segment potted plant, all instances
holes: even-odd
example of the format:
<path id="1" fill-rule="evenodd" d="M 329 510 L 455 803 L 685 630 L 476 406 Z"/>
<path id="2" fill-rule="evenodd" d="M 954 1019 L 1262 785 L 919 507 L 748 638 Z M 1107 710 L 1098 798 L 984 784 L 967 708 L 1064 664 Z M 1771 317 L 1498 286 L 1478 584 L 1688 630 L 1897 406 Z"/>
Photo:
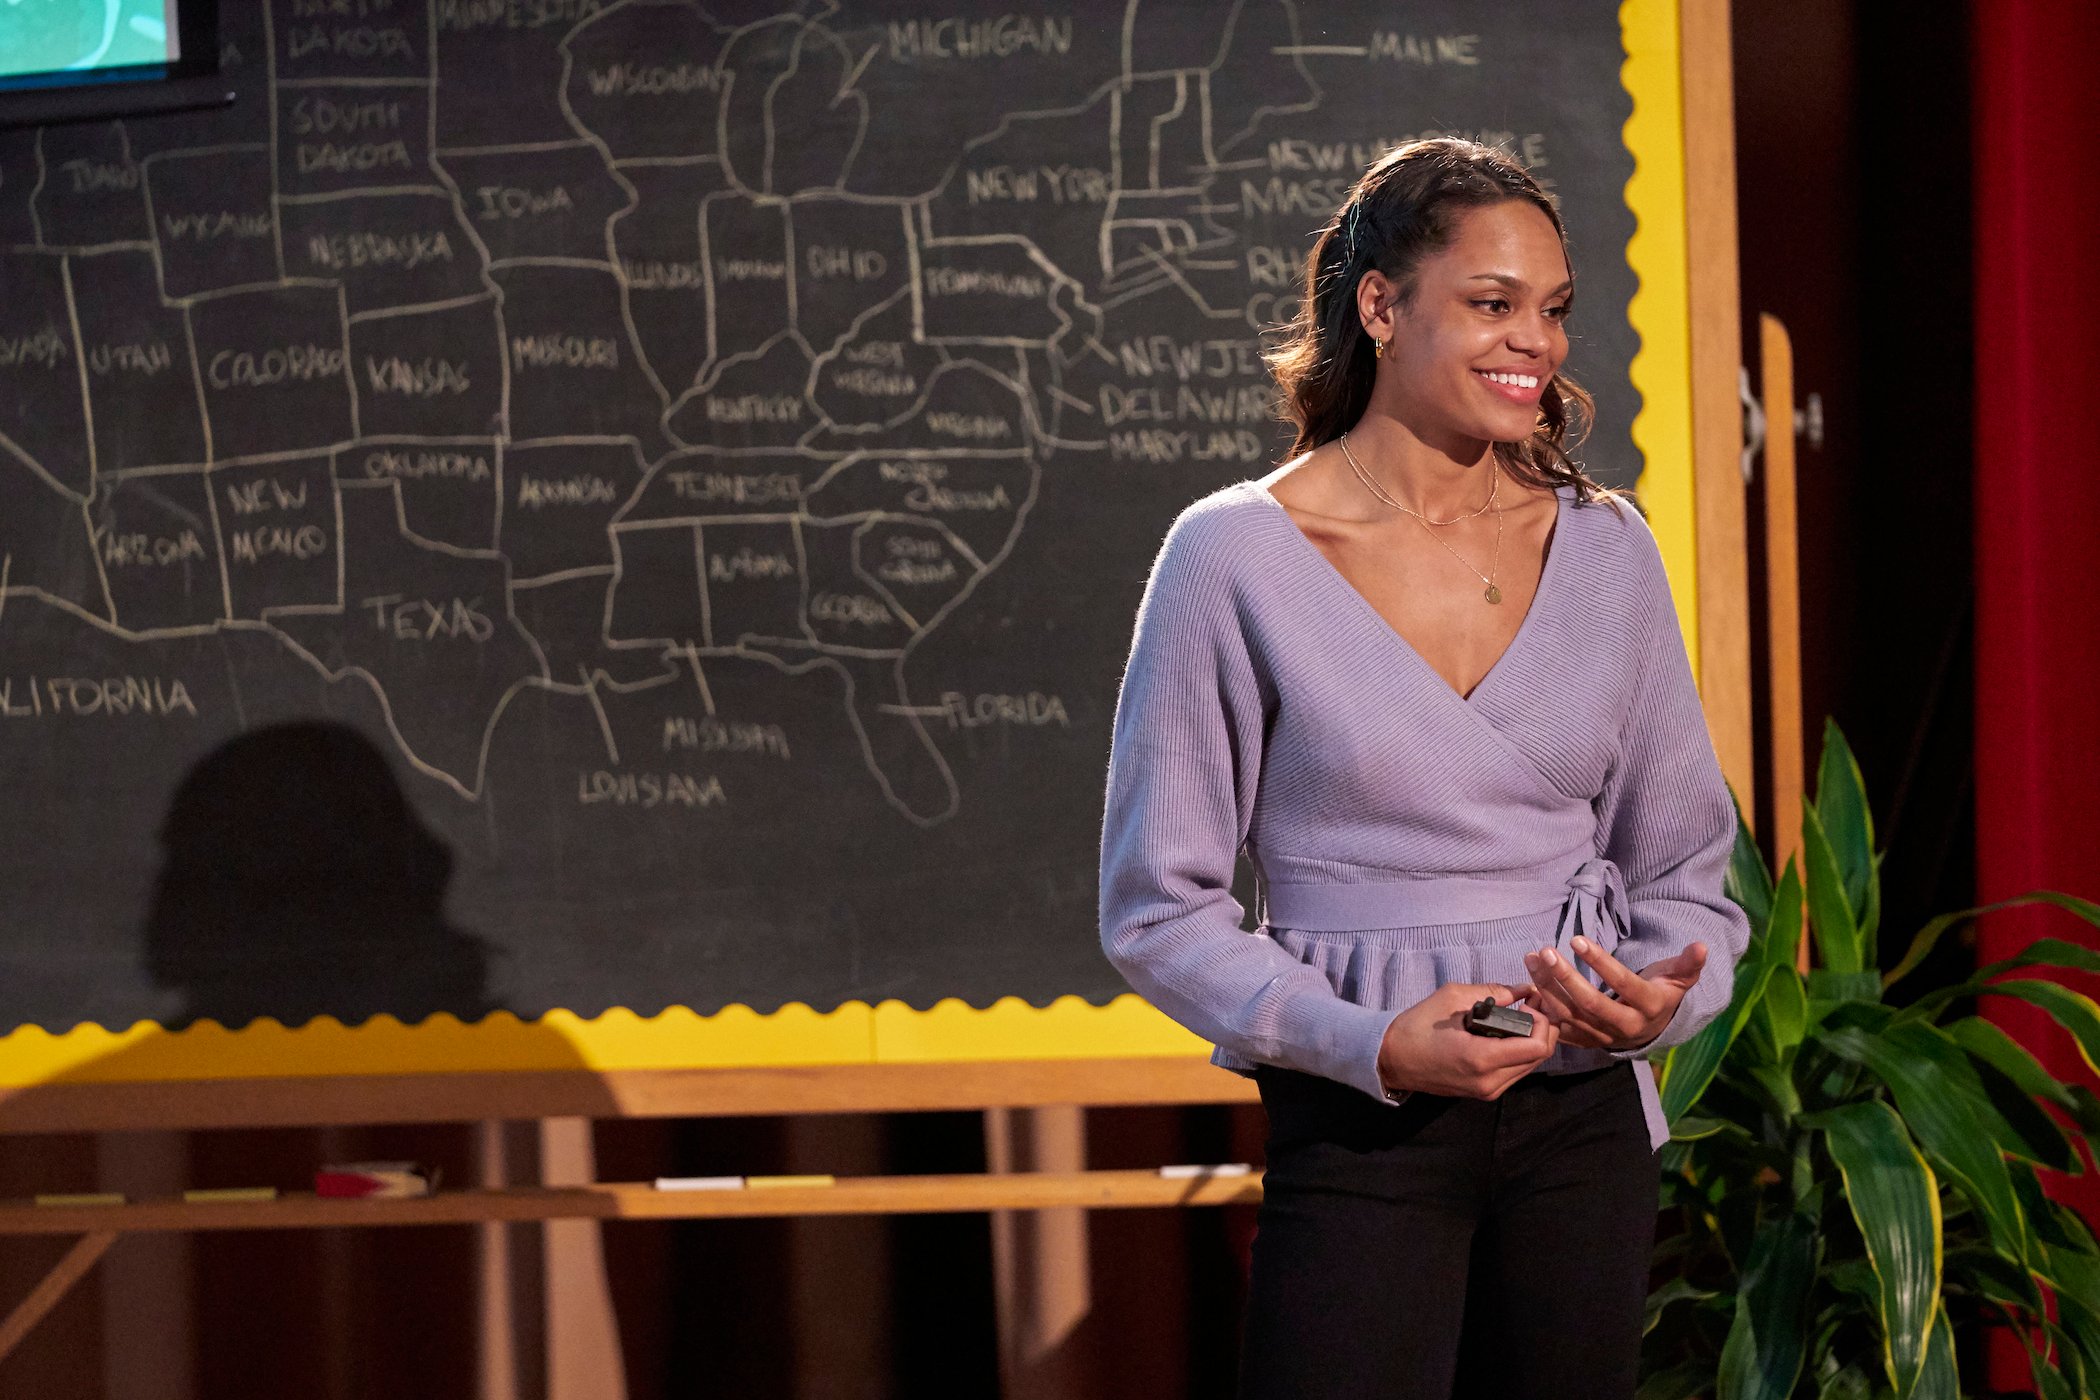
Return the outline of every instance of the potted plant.
<path id="1" fill-rule="evenodd" d="M 2100 1005 L 2032 968 L 2100 971 L 2100 952 L 2053 938 L 1900 1005 L 1888 995 L 1949 930 L 1998 908 L 2046 902 L 2100 927 L 2100 904 L 2045 891 L 1932 919 L 1887 969 L 1879 953 L 1880 865 L 1860 771 L 1840 731 L 1828 724 L 1813 799 L 1804 803 L 1800 862 L 1790 858 L 1776 882 L 1740 819 L 1728 892 L 1748 913 L 1753 933 L 1728 1010 L 1657 1064 L 1659 1088 L 1673 1136 L 1662 1152 L 1665 1233 L 1656 1258 L 1667 1280 L 1649 1299 L 1640 1400 L 1775 1400 L 1802 1395 L 1822 1400 L 1935 1399 L 1962 1395 L 1952 1336 L 1990 1322 L 2007 1323 L 2027 1347 L 2041 1400 L 2072 1400 L 2100 1387 L 2100 1247 L 2077 1214 L 2046 1196 L 2038 1173 L 2086 1171 L 2100 1127 L 2100 1097 L 2060 1080 L 1973 1007 L 1984 997 L 2014 998 L 2038 1006 L 2075 1037 L 2089 1065 L 2100 1064 Z M 1805 914 L 1817 966 L 1804 976 L 1796 970 Z"/>

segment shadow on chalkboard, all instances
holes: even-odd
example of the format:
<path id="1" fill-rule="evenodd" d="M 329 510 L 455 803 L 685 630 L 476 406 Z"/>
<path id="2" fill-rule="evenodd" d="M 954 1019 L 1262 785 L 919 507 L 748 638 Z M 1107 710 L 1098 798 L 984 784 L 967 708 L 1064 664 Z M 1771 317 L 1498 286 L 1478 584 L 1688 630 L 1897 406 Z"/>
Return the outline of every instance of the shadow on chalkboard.
<path id="1" fill-rule="evenodd" d="M 163 864 L 154 891 L 145 937 L 149 969 L 157 985 L 182 992 L 185 1005 L 164 1023 L 173 1028 L 204 1017 L 236 1029 L 263 1015 L 296 1027 L 324 1013 L 352 1026 L 384 1011 L 411 1025 L 440 1010 L 472 1022 L 490 1011 L 488 944 L 450 922 L 443 907 L 453 864 L 451 851 L 419 820 L 379 748 L 347 725 L 296 721 L 247 732 L 202 759 L 177 788 L 161 830 Z"/>

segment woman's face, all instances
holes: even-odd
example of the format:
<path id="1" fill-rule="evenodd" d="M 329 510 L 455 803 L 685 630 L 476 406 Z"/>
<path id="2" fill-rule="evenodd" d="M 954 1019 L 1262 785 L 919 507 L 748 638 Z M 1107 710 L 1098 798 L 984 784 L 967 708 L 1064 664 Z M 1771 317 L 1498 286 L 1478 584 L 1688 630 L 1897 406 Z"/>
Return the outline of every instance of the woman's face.
<path id="1" fill-rule="evenodd" d="M 1380 273 L 1367 274 L 1359 288 L 1359 310 L 1368 334 L 1386 342 L 1373 399 L 1429 442 L 1447 436 L 1498 443 L 1527 439 L 1535 428 L 1541 394 L 1568 354 L 1565 321 L 1572 296 L 1572 278 L 1558 236 L 1545 213 L 1527 201 L 1510 200 L 1464 212 L 1449 247 L 1424 259 L 1417 270 L 1413 294 L 1404 306 L 1388 306 L 1396 289 Z"/>

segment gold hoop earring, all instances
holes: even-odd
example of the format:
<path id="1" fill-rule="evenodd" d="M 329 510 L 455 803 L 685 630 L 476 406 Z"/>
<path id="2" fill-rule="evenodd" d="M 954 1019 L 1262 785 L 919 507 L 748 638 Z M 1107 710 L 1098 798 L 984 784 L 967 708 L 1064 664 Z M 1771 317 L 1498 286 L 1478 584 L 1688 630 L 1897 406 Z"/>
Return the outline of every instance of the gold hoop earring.
<path id="1" fill-rule="evenodd" d="M 1378 359 L 1382 359 L 1384 348 L 1384 341 L 1374 340 L 1374 360 Z"/>

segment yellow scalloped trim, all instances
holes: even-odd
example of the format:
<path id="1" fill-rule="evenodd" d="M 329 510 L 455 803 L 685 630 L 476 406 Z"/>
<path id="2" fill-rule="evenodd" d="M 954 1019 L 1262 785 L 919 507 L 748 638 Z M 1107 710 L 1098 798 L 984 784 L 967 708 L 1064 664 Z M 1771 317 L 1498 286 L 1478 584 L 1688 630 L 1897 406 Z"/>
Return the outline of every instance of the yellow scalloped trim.
<path id="1" fill-rule="evenodd" d="M 949 998 L 922 1012 L 899 1001 L 851 1002 L 825 1013 L 796 1002 L 766 1015 L 738 1005 L 706 1017 L 679 1007 L 646 1018 L 619 1008 L 588 1019 L 560 1009 L 531 1022 L 502 1011 L 470 1024 L 443 1013 L 411 1026 L 384 1014 L 353 1028 L 325 1016 L 294 1030 L 265 1019 L 235 1032 L 206 1021 L 176 1032 L 146 1021 L 115 1032 L 89 1023 L 57 1035 L 29 1026 L 0 1037 L 0 1088 L 50 1082 L 121 1082 L 328 1075 L 355 1076 L 494 1070 L 705 1068 L 1203 1054 L 1208 1044 L 1132 994 L 1099 1007 L 1068 995 L 1041 1009 L 1009 996 L 982 1010 Z M 1624 195 L 1637 224 L 1626 253 L 1638 283 L 1628 314 L 1641 342 L 1630 371 L 1644 403 L 1631 431 L 1647 462 L 1638 486 L 1671 576 L 1688 649 L 1697 655 L 1685 193 L 1677 0 L 1626 0 L 1619 13 L 1627 60 L 1621 74 L 1633 106 L 1623 134 L 1635 166 Z"/>
<path id="2" fill-rule="evenodd" d="M 1646 461 L 1638 488 L 1669 575 L 1688 653 L 1699 656 L 1689 325 L 1689 286 L 1678 0 L 1626 0 L 1619 13 L 1626 54 L 1621 78 L 1633 106 L 1622 133 L 1635 165 L 1624 196 L 1637 224 L 1626 253 L 1638 283 L 1628 314 L 1641 343 L 1631 363 L 1631 378 L 1643 400 L 1631 432 Z"/>
<path id="3" fill-rule="evenodd" d="M 1126 994 L 1103 1006 L 1094 1006 L 1075 996 L 1063 996 L 1042 1009 L 1010 996 L 981 1011 L 956 998 L 944 999 L 926 1011 L 915 1010 L 898 1001 L 883 1001 L 874 1011 L 876 1059 L 893 1063 L 991 1059 L 1048 1059 L 1139 1056 L 1179 1056 L 1208 1054 L 1211 1045 L 1135 995 Z"/>
<path id="4" fill-rule="evenodd" d="M 1041 1009 L 1009 996 L 980 1011 L 952 998 L 921 1012 L 893 999 L 872 1007 L 857 1000 L 825 1013 L 795 1002 L 766 1015 L 738 1005 L 706 1017 L 680 1007 L 647 1018 L 620 1007 L 588 1019 L 561 1009 L 529 1022 L 502 1010 L 470 1024 L 443 1012 L 411 1026 L 383 1014 L 352 1028 L 326 1015 L 293 1030 L 265 1017 L 235 1032 L 208 1020 L 174 1032 L 146 1020 L 119 1031 L 88 1023 L 57 1035 L 30 1025 L 0 1038 L 0 1087 L 56 1082 L 103 1083 L 262 1077 L 359 1076 L 498 1070 L 715 1068 L 1015 1059 L 1198 1055 L 1208 1045 L 1134 995 L 1126 994 L 1101 1007 L 1068 995 Z"/>

